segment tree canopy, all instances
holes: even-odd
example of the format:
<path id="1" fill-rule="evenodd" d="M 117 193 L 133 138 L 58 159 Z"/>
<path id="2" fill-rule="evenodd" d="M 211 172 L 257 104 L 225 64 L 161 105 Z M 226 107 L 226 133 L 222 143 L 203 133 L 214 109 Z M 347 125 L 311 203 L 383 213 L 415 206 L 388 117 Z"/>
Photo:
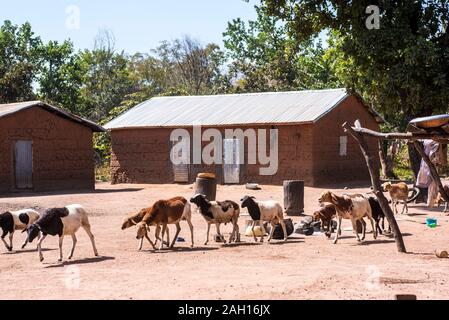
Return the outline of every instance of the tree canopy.
<path id="1" fill-rule="evenodd" d="M 278 18 L 286 24 L 286 33 L 295 38 L 298 43 L 317 37 L 320 32 L 328 29 L 331 33 L 328 55 L 334 62 L 332 70 L 341 82 L 349 89 L 359 93 L 369 102 L 382 112 L 389 121 L 402 128 L 413 117 L 447 111 L 449 104 L 449 34 L 445 31 L 449 20 L 449 2 L 445 0 L 419 0 L 348 1 L 328 0 L 324 1 L 280 0 L 262 0 L 268 15 Z M 379 9 L 379 29 L 367 28 L 366 21 L 371 13 L 366 13 L 369 5 L 376 5 Z"/>

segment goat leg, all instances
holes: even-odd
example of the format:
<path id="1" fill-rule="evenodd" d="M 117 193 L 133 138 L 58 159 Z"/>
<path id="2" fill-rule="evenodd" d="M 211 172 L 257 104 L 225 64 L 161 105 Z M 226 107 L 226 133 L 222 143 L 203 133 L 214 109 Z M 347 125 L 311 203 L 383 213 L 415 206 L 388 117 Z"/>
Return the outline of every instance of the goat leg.
<path id="1" fill-rule="evenodd" d="M 353 230 L 356 235 L 357 241 L 360 242 L 361 242 L 361 240 L 358 233 L 357 226 L 357 220 L 351 217 L 351 219 Z M 363 225 L 362 223 L 362 227 L 363 229 Z"/>
<path id="2" fill-rule="evenodd" d="M 216 227 L 217 233 L 221 241 L 226 244 L 226 240 L 225 240 L 223 235 L 221 234 L 220 227 L 220 223 L 215 223 Z"/>
<path id="3" fill-rule="evenodd" d="M 156 246 L 155 245 L 149 237 L 147 233 L 146 233 L 144 237 L 146 238 L 152 247 L 152 248 L 156 250 Z M 141 240 L 143 241 L 143 237 Z"/>
<path id="4" fill-rule="evenodd" d="M 43 235 L 39 240 L 37 244 L 37 247 L 40 260 L 42 262 L 44 259 L 42 252 L 42 250 L 41 245 L 43 241 L 46 237 L 48 235 Z"/>
<path id="5" fill-rule="evenodd" d="M 74 252 L 77 241 L 76 235 L 74 233 L 72 236 L 72 247 L 70 253 L 70 255 L 68 257 L 69 261 L 73 256 Z"/>
<path id="6" fill-rule="evenodd" d="M 144 240 L 143 236 L 139 241 L 138 251 L 140 251 L 142 249 L 143 245 L 143 238 Z"/>
<path id="7" fill-rule="evenodd" d="M 375 227 L 378 233 L 381 234 L 382 234 L 382 228 L 381 230 L 380 220 L 376 220 L 375 223 Z"/>
<path id="8" fill-rule="evenodd" d="M 95 238 L 91 231 L 90 226 L 89 224 L 85 224 L 81 227 L 83 227 L 89 238 L 91 242 L 92 247 L 94 252 L 94 255 L 97 256 L 99 255 L 97 250 L 95 242 Z"/>
<path id="9" fill-rule="evenodd" d="M 160 238 L 160 225 L 158 224 L 156 224 L 155 235 L 155 240 L 154 245 L 156 245 L 158 241 L 159 240 L 163 241 Z M 150 232 L 150 228 L 151 227 L 147 226 L 147 231 Z"/>
<path id="10" fill-rule="evenodd" d="M 170 248 L 173 248 L 179 234 L 181 230 L 181 228 L 179 223 L 180 222 L 176 223 L 176 232 L 171 244 L 170 243 Z"/>
<path id="11" fill-rule="evenodd" d="M 370 218 L 371 224 L 373 232 L 373 235 L 374 239 L 377 239 L 377 229 L 374 224 L 374 220 L 371 216 Z M 366 226 L 365 227 L 366 229 Z"/>
<path id="12" fill-rule="evenodd" d="M 446 213 L 448 209 L 448 202 L 445 202 L 445 207 L 443 212 Z"/>
<path id="13" fill-rule="evenodd" d="M 59 257 L 58 261 L 60 261 L 60 263 L 63 259 L 62 246 L 63 248 L 63 241 L 64 235 L 60 235 L 62 236 L 59 236 Z"/>
<path id="14" fill-rule="evenodd" d="M 234 216 L 231 221 L 232 221 L 233 229 L 232 238 L 234 242 L 235 243 L 240 242 L 240 238 L 238 222 L 238 217 Z"/>
<path id="15" fill-rule="evenodd" d="M 256 241 L 257 243 L 257 236 L 256 238 L 254 227 L 255 229 L 256 220 L 253 220 L 252 228 L 251 228 L 255 243 Z"/>
<path id="16" fill-rule="evenodd" d="M 321 221 L 323 231 L 324 231 L 327 238 L 330 238 L 332 231 L 332 221 L 331 219 L 326 221 L 323 218 Z"/>
<path id="17" fill-rule="evenodd" d="M 274 234 L 274 229 L 276 225 L 273 220 L 272 222 L 271 220 L 270 225 L 271 223 L 271 228 L 269 236 L 267 241 L 270 242 L 272 238 L 273 232 Z"/>
<path id="18" fill-rule="evenodd" d="M 235 241 L 235 226 L 236 228 L 234 221 L 232 221 L 232 231 L 230 236 L 228 242 L 231 243 L 234 241 Z"/>
<path id="19" fill-rule="evenodd" d="M 164 237 L 164 235 L 167 230 L 167 225 L 168 224 L 164 223 L 162 228 L 161 239 L 165 238 Z M 159 246 L 158 250 L 161 250 L 163 246 L 163 242 L 162 240 Z"/>
<path id="20" fill-rule="evenodd" d="M 261 235 L 261 237 L 260 242 L 263 243 L 264 235 L 265 237 L 266 230 L 263 224 L 263 221 L 260 221 Z"/>
<path id="21" fill-rule="evenodd" d="M 170 244 L 169 229 L 168 224 L 166 227 L 167 239 L 164 243 L 167 248 L 168 246 L 169 248 Z"/>
<path id="22" fill-rule="evenodd" d="M 193 248 L 194 244 L 193 228 L 193 227 L 192 223 L 190 219 L 187 219 L 187 223 L 188 223 L 191 235 L 191 246 L 189 247 Z"/>
<path id="23" fill-rule="evenodd" d="M 1 238 L 1 239 L 5 246 L 8 251 L 12 251 L 12 247 L 11 249 L 9 246 L 4 239 L 4 238 L 6 235 L 6 233 L 2 235 Z"/>
<path id="24" fill-rule="evenodd" d="M 210 225 L 210 223 L 207 223 L 207 226 L 206 239 L 204 243 L 204 245 L 207 245 L 209 241 Z"/>
<path id="25" fill-rule="evenodd" d="M 287 241 L 288 236 L 287 233 L 285 223 L 283 219 L 279 219 L 280 224 L 281 224 L 284 236 L 284 241 Z M 274 228 L 273 229 L 274 231 Z"/>
<path id="26" fill-rule="evenodd" d="M 240 242 L 240 234 L 239 227 L 237 219 L 236 219 L 234 223 L 235 225 L 235 238 L 236 236 L 235 242 Z"/>
<path id="27" fill-rule="evenodd" d="M 361 240 L 364 240 L 365 239 L 366 231 L 366 223 L 362 217 L 360 220 L 360 221 L 362 225 L 362 236 Z"/>
<path id="28" fill-rule="evenodd" d="M 21 247 L 21 249 L 24 249 L 28 243 L 28 236 L 27 236 L 24 242 Z"/>
<path id="29" fill-rule="evenodd" d="M 338 236 L 340 235 L 341 229 L 341 224 L 342 218 L 343 217 L 339 216 L 337 218 L 337 228 L 335 236 L 333 243 L 336 244 L 338 240 Z"/>
<path id="30" fill-rule="evenodd" d="M 9 234 L 9 238 L 10 246 L 9 244 L 10 250 L 8 251 L 12 251 L 13 249 L 13 239 L 14 231 Z"/>

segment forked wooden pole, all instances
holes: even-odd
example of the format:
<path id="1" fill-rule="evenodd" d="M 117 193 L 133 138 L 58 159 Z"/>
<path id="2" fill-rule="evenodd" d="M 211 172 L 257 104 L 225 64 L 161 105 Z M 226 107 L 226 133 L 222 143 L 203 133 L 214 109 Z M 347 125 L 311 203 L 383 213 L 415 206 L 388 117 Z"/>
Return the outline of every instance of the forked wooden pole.
<path id="1" fill-rule="evenodd" d="M 373 157 L 369 150 L 368 146 L 363 135 L 359 121 L 356 121 L 355 126 L 356 128 L 352 128 L 349 124 L 345 122 L 342 127 L 357 141 L 364 156 L 370 174 L 373 191 L 377 198 L 382 209 L 393 232 L 398 252 L 406 253 L 406 250 L 402 235 L 396 220 L 387 200 L 382 191 L 380 181 L 379 173 L 375 165 Z M 353 129 L 357 129 L 357 133 L 355 130 Z"/>

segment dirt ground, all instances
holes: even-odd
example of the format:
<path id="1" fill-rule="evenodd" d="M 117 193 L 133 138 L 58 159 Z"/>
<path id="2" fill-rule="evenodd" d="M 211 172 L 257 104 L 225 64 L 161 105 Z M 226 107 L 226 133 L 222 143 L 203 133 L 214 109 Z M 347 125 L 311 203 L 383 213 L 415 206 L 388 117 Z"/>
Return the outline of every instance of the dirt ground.
<path id="1" fill-rule="evenodd" d="M 242 235 L 242 244 L 224 245 L 212 241 L 204 247 L 206 224 L 198 213 L 193 216 L 195 248 L 189 249 L 189 230 L 186 223 L 182 223 L 181 237 L 187 242 L 177 242 L 175 249 L 154 252 L 146 242 L 143 251 L 139 252 L 134 229 L 120 230 L 122 216 L 146 206 L 158 199 L 179 195 L 190 197 L 194 191 L 192 185 L 111 185 L 99 182 L 96 192 L 68 194 L 51 194 L 47 193 L 0 196 L 0 211 L 30 207 L 41 211 L 45 208 L 78 203 L 88 209 L 100 256 L 95 259 L 87 235 L 81 230 L 78 234 L 78 242 L 73 261 L 58 263 L 57 237 L 48 237 L 43 244 L 45 261 L 40 264 L 34 243 L 20 251 L 20 246 L 26 235 L 16 232 L 14 240 L 15 251 L 9 253 L 0 242 L 0 267 L 1 299 L 393 299 L 399 293 L 416 294 L 418 299 L 449 299 L 449 259 L 438 259 L 433 252 L 437 248 L 449 249 L 449 217 L 442 214 L 442 208 L 430 210 L 421 205 L 411 205 L 408 215 L 397 215 L 408 253 L 398 254 L 393 238 L 384 235 L 375 240 L 369 232 L 364 243 L 358 244 L 351 230 L 349 221 L 344 221 L 342 238 L 335 245 L 322 234 L 292 237 L 285 243 L 276 241 L 260 244 Z M 218 198 L 238 201 L 242 195 L 249 194 L 261 199 L 274 199 L 282 201 L 282 187 L 264 185 L 260 191 L 249 191 L 242 186 L 218 186 Z M 324 188 L 305 188 L 305 214 L 311 214 L 318 204 L 317 199 Z M 425 218 L 430 216 L 438 218 L 438 227 L 432 230 L 425 225 Z M 243 210 L 239 223 L 242 233 L 248 217 Z M 69 236 L 64 243 L 64 255 L 68 256 L 71 240 Z M 366 192 L 368 187 L 357 187 L 344 192 Z M 228 225 L 221 229 L 228 235 L 232 227 Z M 344 190 L 340 188 L 333 188 L 338 193 Z M 296 223 L 302 217 L 293 217 Z"/>

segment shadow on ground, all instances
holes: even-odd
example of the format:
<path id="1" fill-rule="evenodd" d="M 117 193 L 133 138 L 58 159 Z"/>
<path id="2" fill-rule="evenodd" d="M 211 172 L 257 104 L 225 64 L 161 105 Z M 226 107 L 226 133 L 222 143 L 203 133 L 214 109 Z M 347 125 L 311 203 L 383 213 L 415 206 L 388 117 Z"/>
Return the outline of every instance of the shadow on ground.
<path id="1" fill-rule="evenodd" d="M 67 266 L 72 265 L 77 265 L 95 263 L 111 260 L 115 260 L 115 257 L 105 256 L 98 256 L 100 257 L 86 258 L 78 260 L 71 260 L 67 261 L 59 262 L 56 264 L 50 264 L 45 267 L 47 268 L 54 268 Z"/>
<path id="2" fill-rule="evenodd" d="M 107 189 L 85 190 L 69 190 L 65 191 L 45 192 L 18 192 L 14 193 L 0 194 L 0 198 L 6 198 L 4 199 L 10 198 L 31 197 L 54 196 L 60 195 L 87 194 L 101 194 L 110 193 L 131 192 L 135 192 L 143 190 L 143 188 L 119 188 L 117 189 Z"/>

